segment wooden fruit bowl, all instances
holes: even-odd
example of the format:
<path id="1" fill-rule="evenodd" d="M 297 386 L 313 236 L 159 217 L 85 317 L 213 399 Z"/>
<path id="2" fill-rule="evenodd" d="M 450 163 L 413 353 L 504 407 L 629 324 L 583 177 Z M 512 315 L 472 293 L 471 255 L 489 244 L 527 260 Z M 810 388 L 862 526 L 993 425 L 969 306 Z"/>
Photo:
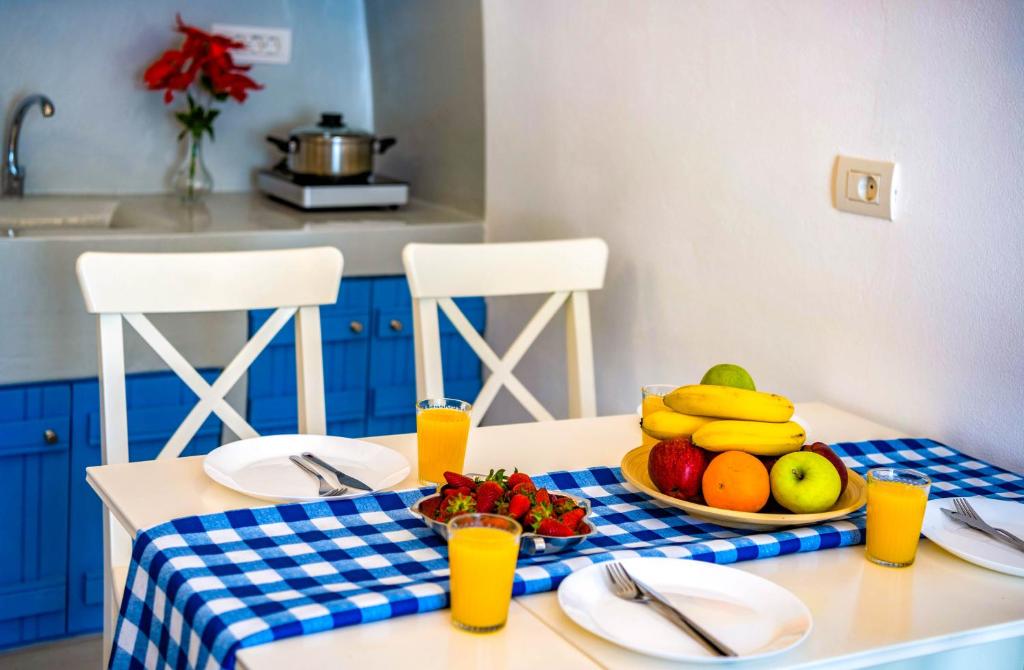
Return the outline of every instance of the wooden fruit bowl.
<path id="1" fill-rule="evenodd" d="M 726 527 L 753 530 L 769 530 L 775 528 L 812 525 L 845 516 L 860 509 L 867 503 L 867 486 L 862 476 L 848 469 L 848 483 L 844 492 L 830 509 L 822 512 L 809 514 L 744 512 L 721 509 L 701 504 L 683 501 L 661 493 L 653 484 L 648 473 L 648 459 L 651 446 L 642 446 L 629 451 L 621 460 L 621 470 L 626 480 L 644 493 L 664 503 L 684 510 L 692 516 Z"/>

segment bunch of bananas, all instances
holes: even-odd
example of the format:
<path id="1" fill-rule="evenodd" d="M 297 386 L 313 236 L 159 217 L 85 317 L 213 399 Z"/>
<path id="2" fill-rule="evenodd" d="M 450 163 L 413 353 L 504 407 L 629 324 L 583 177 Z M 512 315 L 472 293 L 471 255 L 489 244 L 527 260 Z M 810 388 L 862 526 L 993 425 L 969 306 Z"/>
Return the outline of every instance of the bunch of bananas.
<path id="1" fill-rule="evenodd" d="M 793 403 L 783 396 L 739 388 L 706 384 L 682 386 L 662 398 L 667 409 L 648 414 L 642 421 L 642 429 L 651 437 L 660 440 L 689 436 L 694 444 L 710 451 L 719 452 L 737 450 L 761 456 L 777 456 L 801 449 L 806 437 L 803 427 L 790 420 L 794 411 Z"/>

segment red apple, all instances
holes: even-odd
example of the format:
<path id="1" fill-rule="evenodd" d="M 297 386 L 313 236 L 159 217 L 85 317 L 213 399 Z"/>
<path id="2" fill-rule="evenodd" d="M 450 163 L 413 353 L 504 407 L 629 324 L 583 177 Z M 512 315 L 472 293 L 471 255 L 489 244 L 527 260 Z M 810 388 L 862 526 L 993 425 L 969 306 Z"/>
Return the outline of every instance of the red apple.
<path id="1" fill-rule="evenodd" d="M 701 499 L 702 477 L 711 459 L 706 451 L 692 444 L 689 438 L 676 438 L 660 442 L 653 447 L 649 455 L 648 472 L 653 483 L 662 493 L 684 501 L 697 502 Z"/>
<path id="2" fill-rule="evenodd" d="M 787 511 L 775 500 L 774 495 L 770 493 L 767 503 L 760 511 L 763 513 L 786 513 Z M 775 456 L 758 456 L 759 460 L 763 463 L 770 475 L 772 469 L 779 458 Z"/>
<path id="3" fill-rule="evenodd" d="M 764 464 L 766 469 L 770 473 L 774 465 L 780 458 L 776 456 L 758 456 L 759 460 Z"/>
<path id="4" fill-rule="evenodd" d="M 809 451 L 824 456 L 836 469 L 840 478 L 840 496 L 844 492 L 848 481 L 848 474 L 847 469 L 841 458 L 829 447 L 824 443 L 820 442 L 816 442 L 810 445 L 803 445 L 802 451 Z"/>

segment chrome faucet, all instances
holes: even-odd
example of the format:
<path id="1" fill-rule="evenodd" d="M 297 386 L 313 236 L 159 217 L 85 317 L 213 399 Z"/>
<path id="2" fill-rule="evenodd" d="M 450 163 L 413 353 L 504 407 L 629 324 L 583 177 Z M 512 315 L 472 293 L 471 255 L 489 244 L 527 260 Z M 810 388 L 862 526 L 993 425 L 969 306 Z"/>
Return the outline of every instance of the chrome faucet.
<path id="1" fill-rule="evenodd" d="M 2 190 L 0 194 L 5 197 L 11 196 L 22 197 L 24 190 L 25 168 L 18 164 L 18 143 L 22 123 L 27 112 L 33 105 L 38 104 L 44 117 L 51 117 L 55 111 L 54 103 L 46 96 L 39 94 L 34 94 L 26 97 L 19 102 L 7 127 L 5 138 L 5 156 L 2 177 Z"/>

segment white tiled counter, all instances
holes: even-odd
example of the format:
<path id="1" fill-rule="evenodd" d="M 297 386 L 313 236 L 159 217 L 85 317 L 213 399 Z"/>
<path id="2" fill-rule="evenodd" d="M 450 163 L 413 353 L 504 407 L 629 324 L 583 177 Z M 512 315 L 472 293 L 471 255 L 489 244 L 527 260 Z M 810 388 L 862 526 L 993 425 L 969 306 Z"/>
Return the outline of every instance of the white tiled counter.
<path id="1" fill-rule="evenodd" d="M 200 206 L 184 207 L 173 195 L 102 196 L 120 201 L 110 228 L 36 229 L 16 232 L 15 236 L 0 239 L 0 284 L 4 291 L 0 306 L 0 385 L 96 376 L 95 319 L 85 312 L 74 271 L 75 260 L 84 251 L 229 251 L 329 245 L 341 249 L 345 256 L 345 276 L 403 275 L 400 252 L 408 242 L 481 242 L 484 236 L 481 217 L 414 200 L 401 209 L 303 212 L 255 193 L 213 194 Z M 221 367 L 235 354 L 246 336 L 245 314 L 216 314 L 156 319 L 173 343 L 197 366 Z M 130 371 L 162 369 L 163 365 L 136 338 L 127 338 L 126 354 Z"/>

